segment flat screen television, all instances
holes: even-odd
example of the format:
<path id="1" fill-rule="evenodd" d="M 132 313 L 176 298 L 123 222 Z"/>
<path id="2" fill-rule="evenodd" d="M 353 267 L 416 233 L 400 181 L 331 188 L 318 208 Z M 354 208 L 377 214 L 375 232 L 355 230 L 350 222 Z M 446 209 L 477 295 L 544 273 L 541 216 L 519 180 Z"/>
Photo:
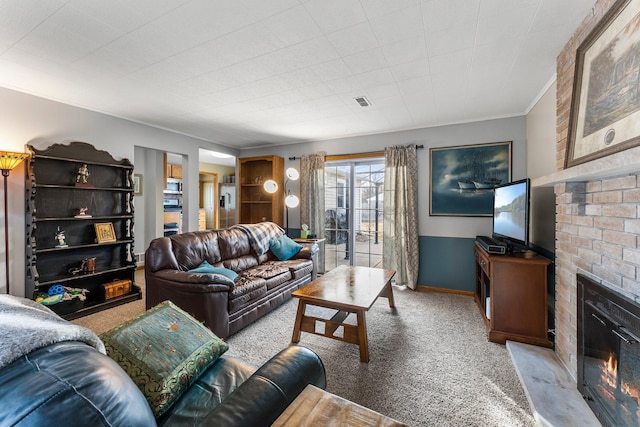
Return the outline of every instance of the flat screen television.
<path id="1" fill-rule="evenodd" d="M 493 238 L 507 245 L 508 252 L 527 250 L 529 245 L 530 198 L 530 178 L 520 180 L 498 186 L 494 188 L 493 216 Z"/>

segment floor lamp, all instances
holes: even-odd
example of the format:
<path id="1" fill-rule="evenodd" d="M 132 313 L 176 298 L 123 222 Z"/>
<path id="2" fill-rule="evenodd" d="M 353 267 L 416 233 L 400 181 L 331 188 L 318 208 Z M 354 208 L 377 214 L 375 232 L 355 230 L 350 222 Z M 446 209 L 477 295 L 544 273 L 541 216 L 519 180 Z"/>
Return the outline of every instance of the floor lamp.
<path id="1" fill-rule="evenodd" d="M 288 168 L 286 171 L 285 191 L 286 197 L 285 196 L 286 218 L 286 234 L 289 234 L 288 220 L 289 208 L 293 208 L 298 206 L 299 202 L 299 198 L 296 196 L 291 194 L 290 190 L 287 190 L 286 185 L 289 180 L 294 180 L 294 181 L 299 179 L 299 175 L 298 171 L 294 168 Z M 278 189 L 278 185 L 275 181 L 270 179 L 263 184 L 263 188 L 269 193 L 274 194 Z"/>
<path id="2" fill-rule="evenodd" d="M 0 168 L 2 171 L 2 175 L 4 179 L 4 202 L 5 248 L 6 262 L 5 260 L 6 280 L 6 293 L 10 294 L 10 283 L 9 260 L 8 213 L 8 200 L 7 191 L 8 193 L 7 181 L 10 171 L 20 164 L 23 160 L 29 156 L 28 154 L 24 153 L 4 152 L 0 152 Z"/>
<path id="3" fill-rule="evenodd" d="M 286 198 L 285 196 L 286 218 L 286 231 L 287 237 L 289 234 L 289 208 L 293 208 L 299 206 L 299 198 L 296 196 L 291 194 L 291 190 L 287 190 L 286 185 L 289 180 L 294 180 L 294 181 L 299 179 L 299 175 L 298 171 L 294 168 L 288 168 L 286 171 L 287 180 L 285 182 L 285 190 Z"/>

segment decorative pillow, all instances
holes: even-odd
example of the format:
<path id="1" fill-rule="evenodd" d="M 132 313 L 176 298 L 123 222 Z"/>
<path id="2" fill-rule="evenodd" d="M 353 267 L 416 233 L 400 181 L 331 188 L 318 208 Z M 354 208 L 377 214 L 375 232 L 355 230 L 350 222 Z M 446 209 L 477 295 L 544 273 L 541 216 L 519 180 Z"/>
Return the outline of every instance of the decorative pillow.
<path id="1" fill-rule="evenodd" d="M 189 270 L 189 272 L 196 273 L 215 274 L 219 274 L 224 276 L 228 278 L 234 282 L 238 276 L 236 272 L 230 269 L 223 267 L 217 267 L 213 266 L 205 260 L 198 266 L 194 269 Z"/>
<path id="2" fill-rule="evenodd" d="M 100 336 L 105 345 L 107 355 L 116 361 L 128 374 L 144 394 L 156 418 L 166 412 L 203 372 L 211 365 L 228 349 L 228 345 L 202 324 L 169 301 L 165 301 L 146 312 L 114 328 Z"/>
<path id="3" fill-rule="evenodd" d="M 272 238 L 269 243 L 269 247 L 272 252 L 279 260 L 284 261 L 289 259 L 299 252 L 303 246 L 297 243 L 291 239 L 285 234 L 281 234 L 278 238 Z"/>

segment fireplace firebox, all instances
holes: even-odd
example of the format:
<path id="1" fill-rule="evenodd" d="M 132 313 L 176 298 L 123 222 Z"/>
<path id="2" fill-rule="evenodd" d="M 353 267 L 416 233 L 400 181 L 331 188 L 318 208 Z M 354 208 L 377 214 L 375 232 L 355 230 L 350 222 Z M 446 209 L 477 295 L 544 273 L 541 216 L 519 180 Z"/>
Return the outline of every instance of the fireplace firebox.
<path id="1" fill-rule="evenodd" d="M 601 422 L 605 426 L 640 426 L 640 305 L 630 298 L 582 274 L 578 274 L 578 353 L 577 357 L 578 389 Z"/>

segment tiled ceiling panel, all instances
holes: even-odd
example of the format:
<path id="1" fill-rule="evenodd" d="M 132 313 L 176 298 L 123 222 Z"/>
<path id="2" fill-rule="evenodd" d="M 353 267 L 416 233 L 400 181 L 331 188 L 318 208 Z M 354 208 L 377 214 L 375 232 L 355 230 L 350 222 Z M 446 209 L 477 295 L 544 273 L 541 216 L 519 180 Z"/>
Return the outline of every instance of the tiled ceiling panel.
<path id="1" fill-rule="evenodd" d="M 230 147 L 247 148 L 467 122 L 524 114 L 554 77 L 556 56 L 580 23 L 588 15 L 596 0 L 233 0 L 114 0 L 107 2 L 80 0 L 21 1 L 0 2 L 0 86 L 190 135 Z M 372 105 L 361 108 L 353 98 L 365 96 Z"/>

